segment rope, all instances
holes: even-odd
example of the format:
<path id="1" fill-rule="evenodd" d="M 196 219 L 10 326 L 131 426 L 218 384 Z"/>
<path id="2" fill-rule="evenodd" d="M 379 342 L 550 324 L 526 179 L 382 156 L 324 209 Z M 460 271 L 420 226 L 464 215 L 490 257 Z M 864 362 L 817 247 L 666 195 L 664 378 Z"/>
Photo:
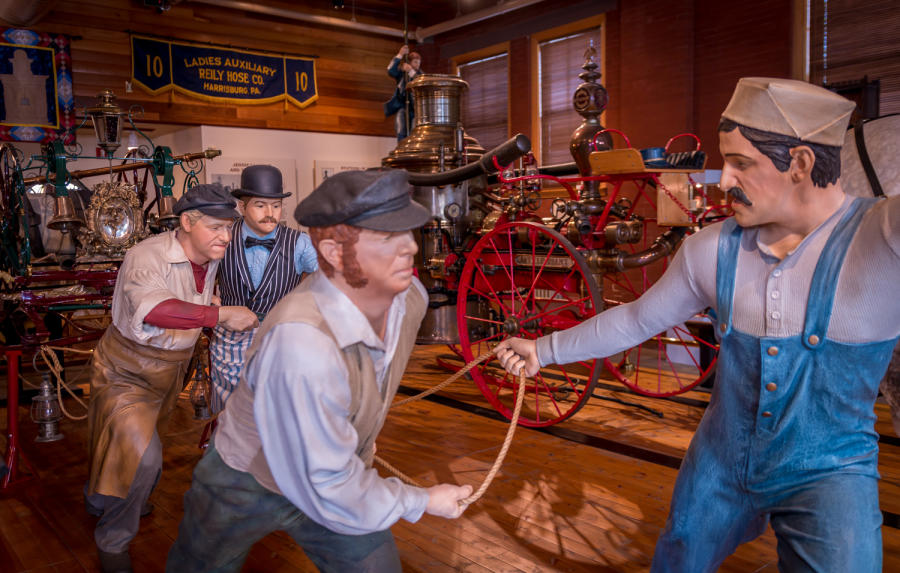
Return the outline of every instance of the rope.
<path id="1" fill-rule="evenodd" d="M 71 396 L 82 406 L 88 410 L 88 405 L 77 396 L 69 387 L 65 382 L 62 377 L 63 368 L 58 359 L 54 351 L 55 349 L 64 350 L 73 350 L 71 349 L 50 347 L 45 345 L 40 347 L 40 354 L 50 370 L 54 375 L 57 381 L 56 391 L 61 410 L 67 418 L 77 421 L 87 419 L 87 414 L 80 416 L 74 416 L 67 411 L 64 405 L 60 388 L 64 387 Z"/>
<path id="2" fill-rule="evenodd" d="M 519 372 L 519 386 L 514 411 L 502 446 L 499 453 L 487 475 L 481 485 L 471 496 L 459 501 L 459 505 L 468 505 L 481 498 L 497 474 L 510 448 L 524 401 L 526 379 L 524 369 Z M 395 403 L 392 407 L 398 406 L 421 399 L 447 386 L 461 377 L 477 365 L 493 356 L 493 352 L 487 352 L 478 357 L 463 368 L 438 385 L 426 391 Z M 376 455 L 374 460 L 380 465 L 408 484 L 418 487 L 423 487 L 414 480 L 381 458 Z"/>

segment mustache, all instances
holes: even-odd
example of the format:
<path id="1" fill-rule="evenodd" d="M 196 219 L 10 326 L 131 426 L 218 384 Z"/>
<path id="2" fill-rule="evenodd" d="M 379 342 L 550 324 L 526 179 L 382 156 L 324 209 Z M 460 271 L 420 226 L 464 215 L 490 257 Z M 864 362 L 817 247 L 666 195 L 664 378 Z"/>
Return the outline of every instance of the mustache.
<path id="1" fill-rule="evenodd" d="M 278 221 L 277 220 L 271 217 L 265 217 L 258 222 L 263 223 L 276 223 L 277 225 Z"/>
<path id="2" fill-rule="evenodd" d="M 730 195 L 737 201 L 747 206 L 752 206 L 752 202 L 745 193 L 740 187 L 735 186 L 725 191 L 725 193 Z"/>

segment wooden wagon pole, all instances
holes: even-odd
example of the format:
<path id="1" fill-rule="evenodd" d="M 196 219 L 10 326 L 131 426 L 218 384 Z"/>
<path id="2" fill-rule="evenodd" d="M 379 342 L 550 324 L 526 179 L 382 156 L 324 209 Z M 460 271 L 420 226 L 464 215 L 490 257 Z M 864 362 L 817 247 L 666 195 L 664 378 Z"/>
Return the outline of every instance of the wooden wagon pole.
<path id="1" fill-rule="evenodd" d="M 82 170 L 69 172 L 69 175 L 78 178 L 83 178 L 121 172 L 149 168 L 152 164 L 152 160 L 148 160 L 122 164 L 113 166 Z M 177 162 L 188 162 L 203 159 L 212 159 L 222 154 L 221 150 L 210 148 L 204 151 L 185 154 L 172 157 Z M 46 175 L 42 175 L 24 179 L 24 184 L 27 186 L 46 183 L 47 179 Z"/>

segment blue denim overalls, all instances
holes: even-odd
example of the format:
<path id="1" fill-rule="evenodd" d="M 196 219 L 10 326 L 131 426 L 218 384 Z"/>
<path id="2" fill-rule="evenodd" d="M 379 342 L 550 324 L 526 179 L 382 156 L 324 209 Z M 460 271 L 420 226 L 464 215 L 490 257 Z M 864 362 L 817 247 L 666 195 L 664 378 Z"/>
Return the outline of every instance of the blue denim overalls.
<path id="1" fill-rule="evenodd" d="M 861 344 L 839 343 L 826 338 L 839 273 L 845 255 L 861 219 L 875 200 L 856 199 L 844 214 L 827 241 L 812 277 L 803 334 L 784 338 L 754 337 L 734 329 L 731 321 L 736 265 L 742 232 L 733 219 L 724 222 L 718 245 L 717 294 L 721 340 L 716 384 L 708 408 L 691 443 L 676 481 L 669 518 L 657 545 L 652 568 L 654 572 L 696 573 L 715 570 L 739 545 L 762 534 L 769 519 L 778 539 L 779 570 L 786 571 L 826 571 L 863 573 L 881 571 L 881 514 L 878 501 L 877 440 L 873 405 L 897 339 Z"/>

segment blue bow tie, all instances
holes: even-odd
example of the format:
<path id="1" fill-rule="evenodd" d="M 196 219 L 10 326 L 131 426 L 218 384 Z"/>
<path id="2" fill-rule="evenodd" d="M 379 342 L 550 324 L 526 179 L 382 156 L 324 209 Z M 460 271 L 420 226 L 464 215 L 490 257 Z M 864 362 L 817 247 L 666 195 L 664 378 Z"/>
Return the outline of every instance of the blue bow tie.
<path id="1" fill-rule="evenodd" d="M 267 250 L 272 251 L 275 245 L 276 240 L 274 238 L 266 239 L 258 239 L 254 237 L 249 236 L 244 238 L 244 243 L 245 249 L 250 248 L 256 246 L 261 246 L 267 249 Z"/>

